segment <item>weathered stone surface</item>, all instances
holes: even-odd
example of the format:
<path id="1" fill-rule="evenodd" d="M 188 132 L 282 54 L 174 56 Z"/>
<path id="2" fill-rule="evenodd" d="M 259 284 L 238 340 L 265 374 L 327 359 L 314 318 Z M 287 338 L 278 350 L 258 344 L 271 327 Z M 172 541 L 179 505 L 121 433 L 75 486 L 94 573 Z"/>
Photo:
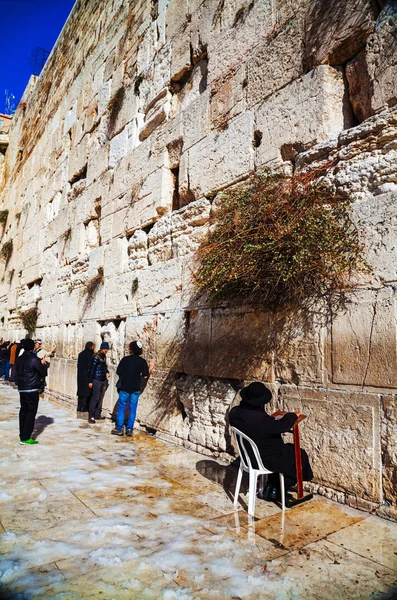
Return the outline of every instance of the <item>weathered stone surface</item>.
<path id="1" fill-rule="evenodd" d="M 381 431 L 382 459 L 383 469 L 382 474 L 383 478 L 382 482 L 385 496 L 385 500 L 392 504 L 396 509 L 397 505 L 397 455 L 396 451 L 397 447 L 397 403 L 395 395 L 391 396 L 384 396 L 382 399 L 382 427 Z"/>
<path id="2" fill-rule="evenodd" d="M 246 85 L 247 105 L 251 106 L 263 100 L 289 83 L 301 76 L 303 72 L 302 59 L 303 46 L 302 42 L 304 23 L 302 16 L 298 13 L 278 26 L 266 37 L 264 42 L 247 62 L 246 67 Z"/>
<path id="3" fill-rule="evenodd" d="M 370 194 L 376 195 L 397 189 L 396 183 L 397 179 L 396 161 L 397 109 L 393 108 L 389 110 L 374 116 L 358 126 L 343 132 L 338 136 L 324 142 L 309 150 L 298 155 L 296 163 L 298 168 L 314 168 L 331 163 L 335 164 L 327 172 L 326 180 L 339 192 L 343 194 L 352 194 L 358 199 L 366 198 Z"/>
<path id="4" fill-rule="evenodd" d="M 379 428 L 380 416 L 380 397 L 376 395 L 350 392 L 320 391 L 313 393 L 301 389 L 301 391 L 280 387 L 282 406 L 287 410 L 298 410 L 309 417 L 300 425 L 301 445 L 309 454 L 316 480 L 327 486 L 351 492 L 362 498 L 377 502 L 382 501 L 382 493 L 380 472 L 381 460 Z"/>
<path id="5" fill-rule="evenodd" d="M 314 0 L 308 4 L 306 19 L 304 47 L 304 62 L 306 69 L 310 70 L 317 65 L 327 63 L 333 65 L 340 65 L 352 58 L 360 51 L 369 35 L 374 29 L 377 15 L 373 4 L 364 0 L 353 0 L 349 2 L 342 0 L 336 0 L 331 3 L 326 3 L 321 0 Z"/>
<path id="6" fill-rule="evenodd" d="M 199 142 L 189 150 L 189 165 L 196 165 L 195 169 L 190 171 L 190 187 L 196 197 L 213 193 L 225 186 L 227 182 L 234 182 L 253 169 L 254 153 L 252 146 L 253 126 L 253 115 L 250 111 L 245 114 L 233 120 L 225 131 L 215 133 Z"/>
<path id="7" fill-rule="evenodd" d="M 385 8 L 379 16 L 377 24 L 376 31 L 369 36 L 365 47 L 346 67 L 346 74 L 349 84 L 350 99 L 355 113 L 360 122 L 381 111 L 397 104 L 397 43 L 395 35 L 395 30 L 397 23 L 397 11 L 391 12 L 389 5 L 389 10 Z"/>
<path id="8" fill-rule="evenodd" d="M 291 146 L 301 150 L 314 145 L 321 141 L 338 134 L 349 125 L 348 109 L 346 105 L 345 89 L 342 71 L 323 65 L 295 81 L 260 105 L 255 109 L 255 128 L 263 133 L 262 141 L 256 153 L 256 163 L 260 165 L 283 159 L 282 148 L 286 146 Z"/>
<path id="9" fill-rule="evenodd" d="M 344 314 L 338 315 L 332 323 L 332 356 L 333 372 L 332 377 L 334 383 L 359 385 L 360 387 L 371 386 L 393 388 L 397 386 L 397 355 L 395 339 L 396 335 L 396 311 L 394 293 L 388 289 L 370 292 L 362 292 Z"/>

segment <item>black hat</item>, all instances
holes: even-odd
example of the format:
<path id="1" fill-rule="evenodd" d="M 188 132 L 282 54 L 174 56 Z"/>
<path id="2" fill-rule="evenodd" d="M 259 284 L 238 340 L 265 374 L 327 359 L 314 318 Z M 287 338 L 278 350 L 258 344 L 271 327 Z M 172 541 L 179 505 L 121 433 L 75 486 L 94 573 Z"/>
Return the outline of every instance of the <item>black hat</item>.
<path id="1" fill-rule="evenodd" d="M 27 338 L 23 340 L 23 348 L 27 351 L 31 351 L 34 349 L 35 343 L 32 339 L 28 338 Z"/>
<path id="2" fill-rule="evenodd" d="M 254 406 L 262 406 L 270 402 L 272 398 L 272 393 L 263 383 L 259 382 L 253 382 L 246 387 L 241 390 L 240 393 L 241 398 L 247 403 Z"/>

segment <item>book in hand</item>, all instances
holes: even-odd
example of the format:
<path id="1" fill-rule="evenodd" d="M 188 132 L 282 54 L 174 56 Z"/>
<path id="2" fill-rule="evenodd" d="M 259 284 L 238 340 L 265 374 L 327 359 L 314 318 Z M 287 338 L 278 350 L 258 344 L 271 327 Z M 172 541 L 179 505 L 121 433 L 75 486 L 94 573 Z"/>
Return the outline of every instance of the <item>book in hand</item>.
<path id="1" fill-rule="evenodd" d="M 279 410 L 269 416 L 275 417 L 274 418 L 277 420 L 284 418 L 282 417 L 288 413 L 285 411 Z M 307 418 L 307 416 L 302 414 L 300 414 L 294 424 L 295 425 Z"/>

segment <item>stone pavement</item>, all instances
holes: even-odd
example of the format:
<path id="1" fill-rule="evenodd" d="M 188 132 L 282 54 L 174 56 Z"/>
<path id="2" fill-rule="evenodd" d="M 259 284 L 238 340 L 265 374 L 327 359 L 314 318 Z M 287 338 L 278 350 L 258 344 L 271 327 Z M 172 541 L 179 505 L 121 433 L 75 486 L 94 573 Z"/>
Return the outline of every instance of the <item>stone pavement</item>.
<path id="1" fill-rule="evenodd" d="M 238 511 L 233 512 L 232 495 L 236 470 L 214 460 L 136 431 L 132 439 L 110 436 L 111 425 L 107 422 L 91 426 L 64 408 L 45 401 L 40 401 L 36 433 L 41 445 L 27 448 L 18 444 L 18 393 L 2 383 L 0 387 L 0 427 L 2 443 L 0 451 L 0 598 L 31 599 L 168 599 L 191 600 L 227 599 L 360 600 L 397 598 L 397 524 L 319 498 L 283 513 L 273 504 L 257 500 L 256 521 L 248 522 L 244 495 Z"/>

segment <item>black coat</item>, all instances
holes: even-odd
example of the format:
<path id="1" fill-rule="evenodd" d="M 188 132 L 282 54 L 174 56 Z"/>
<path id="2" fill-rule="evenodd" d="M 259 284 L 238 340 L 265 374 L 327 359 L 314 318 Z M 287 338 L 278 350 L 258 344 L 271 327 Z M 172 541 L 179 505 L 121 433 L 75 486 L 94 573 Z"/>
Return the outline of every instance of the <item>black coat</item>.
<path id="1" fill-rule="evenodd" d="M 26 351 L 16 359 L 15 367 L 17 376 L 18 386 L 18 390 L 24 391 L 25 390 L 38 390 L 42 384 L 42 379 L 46 377 L 47 373 L 47 366 L 42 364 L 41 360 L 32 352 Z"/>
<path id="2" fill-rule="evenodd" d="M 230 424 L 238 429 L 252 439 L 256 444 L 265 467 L 274 472 L 281 472 L 286 475 L 291 474 L 291 476 L 295 475 L 295 462 L 293 453 L 288 445 L 284 444 L 281 434 L 290 431 L 298 416 L 294 413 L 287 413 L 283 418 L 277 420 L 267 414 L 262 407 L 255 407 L 242 401 L 239 406 L 232 408 L 229 415 L 229 420 Z"/>
<path id="3" fill-rule="evenodd" d="M 87 348 L 79 353 L 78 357 L 77 366 L 77 396 L 84 397 L 88 397 L 92 394 L 92 389 L 88 387 L 89 381 L 89 376 L 91 368 L 93 358 L 94 354 L 92 350 Z"/>

